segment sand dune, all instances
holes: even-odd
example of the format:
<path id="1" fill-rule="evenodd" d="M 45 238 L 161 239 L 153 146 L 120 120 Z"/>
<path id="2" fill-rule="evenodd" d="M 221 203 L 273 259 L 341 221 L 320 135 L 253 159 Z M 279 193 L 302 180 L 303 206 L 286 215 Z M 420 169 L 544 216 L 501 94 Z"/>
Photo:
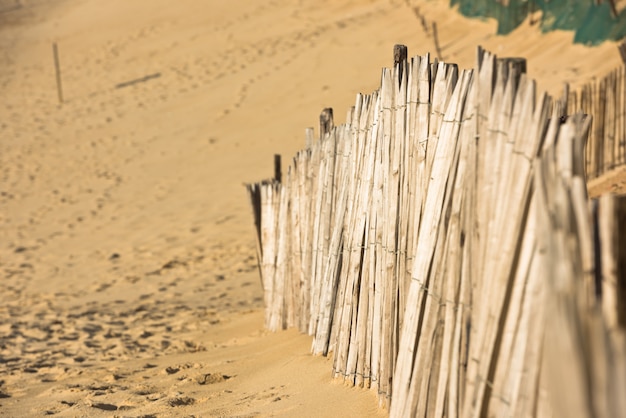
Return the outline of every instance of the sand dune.
<path id="1" fill-rule="evenodd" d="M 540 34 L 528 23 L 506 38 L 493 35 L 496 23 L 466 20 L 438 2 L 342 1 L 277 0 L 251 1 L 125 1 L 57 0 L 0 1 L 0 134 L 0 294 L 0 415 L 5 416 L 270 416 L 384 416 L 373 393 L 331 382 L 329 360 L 309 356 L 310 339 L 293 331 L 270 334 L 262 329 L 262 293 L 256 263 L 252 218 L 243 184 L 271 176 L 273 153 L 288 158 L 304 145 L 304 127 L 316 125 L 319 110 L 332 105 L 339 123 L 358 92 L 370 92 L 378 86 L 381 67 L 390 64 L 393 44 L 406 43 L 410 55 L 436 51 L 431 24 L 436 21 L 442 58 L 471 68 L 478 43 L 499 54 L 529 57 L 529 73 L 540 80 L 540 86 L 558 95 L 563 81 L 579 84 L 621 64 L 614 43 L 592 48 L 571 45 L 571 33 Z M 62 74 L 63 104 L 58 103 L 51 44 L 58 44 Z"/>

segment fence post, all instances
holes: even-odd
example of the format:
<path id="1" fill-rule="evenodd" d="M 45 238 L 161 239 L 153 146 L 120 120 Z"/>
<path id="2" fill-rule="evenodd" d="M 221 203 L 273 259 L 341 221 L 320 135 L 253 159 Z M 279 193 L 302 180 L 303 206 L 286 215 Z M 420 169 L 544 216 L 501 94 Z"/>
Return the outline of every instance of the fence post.
<path id="1" fill-rule="evenodd" d="M 320 139 L 324 139 L 325 135 L 330 133 L 334 126 L 333 113 L 333 108 L 324 108 L 320 115 Z"/>
<path id="2" fill-rule="evenodd" d="M 274 157 L 274 180 L 279 183 L 283 182 L 282 181 L 281 160 L 281 155 L 279 154 L 275 154 Z"/>
<path id="3" fill-rule="evenodd" d="M 405 64 L 407 60 L 408 50 L 407 46 L 400 44 L 395 44 L 393 49 L 394 61 L 394 67 L 399 66 L 399 70 L 398 75 L 399 83 L 401 84 Z"/>

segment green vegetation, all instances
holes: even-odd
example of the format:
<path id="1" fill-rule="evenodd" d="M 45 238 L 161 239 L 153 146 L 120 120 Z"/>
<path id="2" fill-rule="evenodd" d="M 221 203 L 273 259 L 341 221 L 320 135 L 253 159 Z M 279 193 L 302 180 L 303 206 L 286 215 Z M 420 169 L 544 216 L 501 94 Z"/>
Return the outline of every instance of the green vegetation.
<path id="1" fill-rule="evenodd" d="M 505 34 L 509 33 L 522 23 L 530 13 L 541 11 L 539 23 L 541 30 L 545 32 L 553 30 L 571 30 L 575 32 L 574 42 L 595 45 L 607 40 L 620 40 L 626 36 L 626 9 L 622 10 L 617 17 L 611 11 L 610 2 L 606 0 L 599 4 L 591 0 L 509 0 L 508 5 L 505 6 L 496 0 L 450 0 L 451 6 L 457 6 L 462 14 L 469 17 L 482 17 L 495 18 L 498 22 L 497 34 Z"/>

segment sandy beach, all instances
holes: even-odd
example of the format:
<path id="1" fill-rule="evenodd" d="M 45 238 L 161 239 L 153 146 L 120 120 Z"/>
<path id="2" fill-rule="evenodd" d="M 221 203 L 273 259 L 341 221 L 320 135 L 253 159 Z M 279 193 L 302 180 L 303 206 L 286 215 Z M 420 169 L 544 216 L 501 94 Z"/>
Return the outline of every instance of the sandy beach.
<path id="1" fill-rule="evenodd" d="M 477 45 L 504 56 L 526 56 L 529 76 L 538 79 L 538 87 L 558 96 L 565 81 L 576 87 L 621 65 L 615 42 L 591 48 L 572 44 L 573 34 L 565 32 L 542 33 L 528 21 L 507 37 L 495 36 L 495 22 L 465 19 L 441 2 L 369 0 L 312 1 L 308 0 L 211 1 L 83 0 L 0 0 L 0 252 L 0 416 L 249 417 L 368 417 L 387 416 L 378 406 L 377 394 L 331 381 L 331 359 L 310 356 L 310 338 L 291 330 L 271 334 L 263 329 L 263 295 L 257 266 L 253 220 L 244 185 L 273 175 L 273 154 L 282 154 L 284 162 L 304 146 L 304 128 L 317 125 L 320 110 L 333 106 L 336 123 L 341 123 L 357 92 L 369 93 L 379 86 L 381 67 L 391 65 L 393 44 L 407 44 L 410 56 L 430 52 L 465 69 L 473 67 Z M 596 180 L 597 191 L 624 191 L 622 177 Z M 52 53 L 56 43 L 63 90 L 59 96 Z M 439 31 L 436 43 L 431 28 L 434 21 Z"/>

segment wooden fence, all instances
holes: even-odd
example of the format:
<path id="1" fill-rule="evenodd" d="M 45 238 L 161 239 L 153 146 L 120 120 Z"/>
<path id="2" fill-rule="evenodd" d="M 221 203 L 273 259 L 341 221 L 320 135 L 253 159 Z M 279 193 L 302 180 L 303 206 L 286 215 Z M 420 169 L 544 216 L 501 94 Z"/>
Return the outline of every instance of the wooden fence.
<path id="1" fill-rule="evenodd" d="M 254 210 L 266 307 L 266 326 L 273 330 L 294 326 L 313 336 L 312 352 L 318 354 L 333 353 L 333 375 L 353 384 L 375 389 L 392 416 L 549 416 L 563 391 L 550 377 L 563 370 L 569 371 L 582 404 L 590 408 L 577 410 L 580 416 L 609 416 L 622 401 L 615 397 L 624 392 L 626 348 L 620 318 L 624 311 L 620 270 L 612 261 L 618 248 L 614 235 L 605 239 L 586 205 L 583 150 L 591 118 L 580 113 L 567 118 L 567 104 L 536 93 L 535 84 L 521 72 L 523 60 L 499 59 L 479 48 L 476 69 L 459 71 L 456 65 L 430 61 L 429 56 L 397 59 L 393 69 L 383 69 L 380 89 L 370 95 L 359 95 L 343 126 L 332 127 L 326 116 L 321 138 L 315 142 L 309 129 L 307 147 L 296 155 L 282 182 L 272 180 L 248 186 Z M 547 330 L 571 352 L 565 364 L 547 337 Z M 600 380 L 605 402 L 597 406 L 590 392 Z M 600 203 L 610 213 L 625 213 L 620 202 Z M 589 332 L 599 342 L 595 345 L 584 339 Z M 616 228 L 604 226 L 604 232 L 615 234 Z"/>
<path id="2" fill-rule="evenodd" d="M 578 116 L 564 124 L 556 135 L 548 136 L 535 172 L 534 214 L 530 215 L 537 224 L 537 248 L 534 255 L 542 258 L 539 279 L 545 282 L 534 287 L 543 292 L 526 310 L 540 308 L 541 313 L 533 313 L 542 322 L 535 326 L 536 333 L 544 335 L 537 391 L 550 401 L 540 400 L 535 416 L 595 417 L 622 417 L 626 408 L 626 337 L 624 331 L 626 316 L 626 197 L 607 195 L 591 202 L 587 200 L 583 168 L 583 133 L 587 128 L 588 120 Z M 519 369 L 516 374 L 523 375 L 527 371 Z"/>
<path id="3" fill-rule="evenodd" d="M 567 109 L 570 114 L 580 111 L 593 116 L 593 121 L 586 151 L 586 171 L 588 179 L 593 179 L 626 163 L 626 65 L 613 71 L 601 79 L 589 82 L 579 90 L 564 93 L 567 98 Z"/>

